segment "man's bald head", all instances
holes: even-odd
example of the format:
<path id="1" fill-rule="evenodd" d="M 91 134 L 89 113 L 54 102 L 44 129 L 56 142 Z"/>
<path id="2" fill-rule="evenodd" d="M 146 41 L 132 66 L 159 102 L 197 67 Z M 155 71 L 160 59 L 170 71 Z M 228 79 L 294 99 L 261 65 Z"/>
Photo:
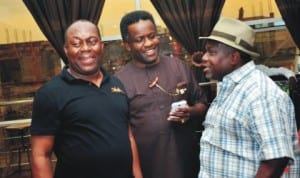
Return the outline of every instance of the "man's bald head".
<path id="1" fill-rule="evenodd" d="M 66 45 L 68 35 L 70 32 L 71 31 L 75 29 L 81 28 L 83 26 L 87 26 L 89 25 L 93 27 L 91 28 L 95 28 L 100 39 L 101 39 L 100 31 L 97 25 L 96 25 L 92 22 L 88 20 L 84 19 L 79 19 L 81 20 L 77 20 L 75 21 L 66 29 L 64 37 L 64 44 Z"/>

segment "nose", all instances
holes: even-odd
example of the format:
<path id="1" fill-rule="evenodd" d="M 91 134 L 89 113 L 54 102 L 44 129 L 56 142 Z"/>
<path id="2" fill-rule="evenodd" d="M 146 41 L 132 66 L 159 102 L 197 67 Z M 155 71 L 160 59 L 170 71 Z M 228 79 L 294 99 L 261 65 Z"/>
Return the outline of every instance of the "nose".
<path id="1" fill-rule="evenodd" d="M 85 50 L 84 51 L 86 50 L 90 50 L 91 46 L 87 43 L 85 41 L 82 45 L 81 50 Z"/>
<path id="2" fill-rule="evenodd" d="M 202 62 L 208 61 L 208 57 L 207 52 L 204 52 L 203 56 L 202 54 Z"/>
<path id="3" fill-rule="evenodd" d="M 153 39 L 147 38 L 143 39 L 146 40 L 144 42 L 144 46 L 151 46 L 153 42 Z"/>

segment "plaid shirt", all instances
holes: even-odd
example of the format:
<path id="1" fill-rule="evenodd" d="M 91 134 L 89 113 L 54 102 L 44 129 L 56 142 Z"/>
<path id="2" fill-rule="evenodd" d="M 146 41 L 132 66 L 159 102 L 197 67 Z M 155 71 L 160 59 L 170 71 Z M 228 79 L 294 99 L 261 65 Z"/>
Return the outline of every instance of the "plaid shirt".
<path id="1" fill-rule="evenodd" d="M 288 157 L 294 162 L 294 154 L 297 144 L 297 139 L 294 109 L 292 102 L 288 95 L 279 88 L 271 79 L 261 72 L 256 69 L 254 63 L 251 61 L 224 77 L 222 82 L 218 87 L 218 94 L 212 103 L 209 109 L 204 123 L 205 129 L 202 135 L 200 143 L 200 169 L 199 178 L 223 178 L 228 177 L 233 178 L 254 178 L 261 161 L 277 158 Z"/>
<path id="2" fill-rule="evenodd" d="M 296 149 L 295 156 L 295 160 L 294 164 L 287 167 L 284 172 L 282 178 L 300 178 L 300 138 L 299 140 L 300 136 L 300 128 L 298 131 L 298 141 L 299 139 L 298 145 L 298 149 Z"/>

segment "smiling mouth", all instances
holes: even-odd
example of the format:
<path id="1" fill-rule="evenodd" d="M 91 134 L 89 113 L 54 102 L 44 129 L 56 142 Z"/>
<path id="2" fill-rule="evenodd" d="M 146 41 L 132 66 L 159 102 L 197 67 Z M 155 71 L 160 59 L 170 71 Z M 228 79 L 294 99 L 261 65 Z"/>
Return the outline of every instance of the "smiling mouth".
<path id="1" fill-rule="evenodd" d="M 208 73 L 210 71 L 210 67 L 206 66 L 204 66 L 203 71 L 204 73 Z"/>
<path id="2" fill-rule="evenodd" d="M 146 50 L 145 49 L 144 54 L 148 56 L 152 56 L 156 54 L 157 48 L 151 48 L 153 49 Z"/>
<path id="3" fill-rule="evenodd" d="M 203 67 L 203 70 L 209 69 L 210 68 L 206 65 L 201 66 Z"/>
<path id="4" fill-rule="evenodd" d="M 147 54 L 151 54 L 155 52 L 155 49 L 149 49 L 151 50 L 146 50 L 145 53 Z"/>
<path id="5" fill-rule="evenodd" d="M 97 59 L 94 57 L 81 57 L 80 60 L 81 61 L 85 63 L 90 63 L 95 61 Z"/>

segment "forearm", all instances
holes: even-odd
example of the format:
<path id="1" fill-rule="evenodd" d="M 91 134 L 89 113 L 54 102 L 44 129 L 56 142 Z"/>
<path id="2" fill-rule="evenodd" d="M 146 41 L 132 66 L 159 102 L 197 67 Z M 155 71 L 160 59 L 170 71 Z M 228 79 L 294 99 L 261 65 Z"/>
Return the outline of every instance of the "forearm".
<path id="1" fill-rule="evenodd" d="M 133 173 L 135 178 L 143 178 L 141 169 L 140 164 L 138 153 L 137 146 L 135 140 L 131 131 L 131 129 L 129 126 L 129 136 L 132 152 L 133 163 L 132 168 L 133 166 Z"/>
<path id="2" fill-rule="evenodd" d="M 49 156 L 45 157 L 41 156 L 33 156 L 31 161 L 32 177 L 35 178 L 53 178 L 53 171 L 51 161 L 51 157 Z"/>
<path id="3" fill-rule="evenodd" d="M 32 136 L 31 139 L 31 145 L 32 149 L 31 154 L 31 161 L 32 177 L 35 178 L 53 178 L 53 173 L 51 161 L 52 151 L 54 140 L 54 136 Z"/>
<path id="4" fill-rule="evenodd" d="M 277 159 L 270 160 L 264 161 L 262 161 L 260 165 L 257 173 L 255 177 L 256 178 L 280 178 L 283 172 L 285 167 L 287 166 L 289 159 L 287 158 L 281 158 Z"/>
<path id="5" fill-rule="evenodd" d="M 190 106 L 189 108 L 189 112 L 191 116 L 204 116 L 206 113 L 208 107 L 206 105 L 202 103 L 198 103 L 193 106 Z"/>

